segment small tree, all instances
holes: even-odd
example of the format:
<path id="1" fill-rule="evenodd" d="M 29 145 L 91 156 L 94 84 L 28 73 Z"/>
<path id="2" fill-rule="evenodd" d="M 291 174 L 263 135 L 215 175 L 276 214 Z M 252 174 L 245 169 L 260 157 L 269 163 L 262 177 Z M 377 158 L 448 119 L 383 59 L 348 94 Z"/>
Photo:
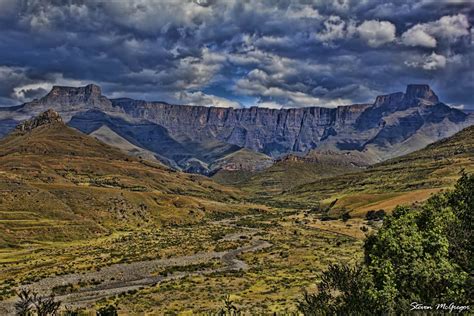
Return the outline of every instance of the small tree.
<path id="1" fill-rule="evenodd" d="M 30 315 L 32 309 L 33 299 L 31 291 L 26 289 L 23 289 L 17 294 L 19 298 L 19 301 L 15 303 L 15 308 L 17 315 L 21 316 L 25 316 Z"/>
<path id="2" fill-rule="evenodd" d="M 98 309 L 96 313 L 97 316 L 117 316 L 118 314 L 117 309 L 115 306 L 111 305 L 107 305 Z"/>
<path id="3" fill-rule="evenodd" d="M 34 314 L 38 316 L 42 316 L 55 315 L 59 309 L 61 302 L 59 301 L 55 301 L 54 295 L 50 296 L 41 296 L 37 293 L 26 289 L 23 289 L 18 293 L 19 301 L 15 303 L 15 307 L 17 315 L 24 316 L 28 316 Z"/>
<path id="4" fill-rule="evenodd" d="M 75 309 L 69 306 L 66 306 L 64 311 L 62 311 L 61 315 L 66 316 L 79 316 L 79 309 Z"/>
<path id="5" fill-rule="evenodd" d="M 61 302 L 57 301 L 55 301 L 55 299 L 54 295 L 53 295 L 46 297 L 42 297 L 34 293 L 33 295 L 34 299 L 33 300 L 33 304 L 36 310 L 37 316 L 42 316 L 55 315 L 57 312 L 61 304 Z"/>
<path id="6" fill-rule="evenodd" d="M 473 250 L 474 196 L 474 176 L 463 174 L 456 185 L 455 190 L 433 196 L 423 205 L 417 208 L 397 207 L 391 216 L 386 216 L 382 226 L 376 235 L 371 235 L 366 239 L 364 247 L 365 260 L 354 268 L 342 265 L 331 266 L 323 275 L 316 294 L 305 293 L 302 301 L 298 303 L 299 310 L 306 315 L 333 314 L 376 314 L 405 314 L 410 307 L 410 302 L 422 302 L 427 305 L 433 305 L 439 302 L 457 302 L 461 304 L 469 304 L 473 296 L 472 275 L 474 254 Z M 378 218 L 383 213 L 372 212 L 370 218 Z"/>
<path id="7" fill-rule="evenodd" d="M 241 315 L 240 310 L 235 306 L 233 301 L 230 299 L 230 295 L 225 295 L 224 299 L 223 300 L 224 305 L 219 311 L 217 314 L 217 315 L 222 316 L 237 316 Z"/>
<path id="8" fill-rule="evenodd" d="M 343 222 L 347 222 L 351 217 L 350 213 L 349 212 L 345 212 L 341 215 L 341 219 Z"/>
<path id="9" fill-rule="evenodd" d="M 310 294 L 305 291 L 303 299 L 298 302 L 298 309 L 305 315 L 342 315 L 359 314 L 364 315 L 369 311 L 376 312 L 378 308 L 373 299 L 365 289 L 372 287 L 372 281 L 363 266 L 351 267 L 347 265 L 330 265 L 327 271 L 323 274 L 316 294 Z"/>

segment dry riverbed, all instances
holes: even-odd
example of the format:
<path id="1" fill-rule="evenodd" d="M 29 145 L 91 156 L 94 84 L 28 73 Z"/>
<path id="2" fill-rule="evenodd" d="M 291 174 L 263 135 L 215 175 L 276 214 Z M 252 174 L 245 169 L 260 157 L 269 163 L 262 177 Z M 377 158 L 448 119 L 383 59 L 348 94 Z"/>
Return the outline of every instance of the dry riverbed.
<path id="1" fill-rule="evenodd" d="M 229 293 L 242 309 L 262 312 L 294 310 L 295 300 L 301 293 L 302 288 L 314 286 L 320 273 L 330 262 L 359 260 L 361 239 L 340 233 L 317 229 L 316 220 L 293 215 L 272 215 L 266 214 L 214 221 L 188 229 L 195 232 L 194 240 L 201 246 L 183 251 L 192 240 L 192 234 L 181 241 L 181 251 L 176 250 L 174 255 L 169 251 L 180 244 L 171 243 L 168 248 L 163 247 L 155 259 L 147 255 L 146 260 L 138 260 L 140 255 L 129 261 L 97 265 L 94 270 L 78 268 L 85 263 L 79 261 L 74 272 L 42 277 L 37 280 L 27 282 L 14 288 L 26 287 L 44 294 L 54 292 L 63 305 L 78 308 L 92 309 L 99 304 L 115 304 L 126 314 L 140 314 L 145 312 L 153 314 L 193 312 L 198 313 L 212 311 L 219 306 L 221 298 Z M 0 314 L 11 314 L 16 297 L 10 297 L 0 302 Z M 123 242 L 134 242 L 132 238 Z M 175 233 L 182 233 L 178 227 Z"/>

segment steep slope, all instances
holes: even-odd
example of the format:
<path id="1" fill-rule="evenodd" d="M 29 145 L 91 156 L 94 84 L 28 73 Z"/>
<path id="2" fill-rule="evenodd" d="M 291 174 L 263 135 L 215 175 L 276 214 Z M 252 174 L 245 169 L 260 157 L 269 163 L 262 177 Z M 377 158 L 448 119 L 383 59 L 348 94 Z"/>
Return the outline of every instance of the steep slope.
<path id="1" fill-rule="evenodd" d="M 179 168 L 175 160 L 166 157 L 174 156 L 177 161 L 188 158 L 192 158 L 192 156 L 183 145 L 178 142 L 171 137 L 165 128 L 156 124 L 144 120 L 128 119 L 122 115 L 116 113 L 112 114 L 108 114 L 94 109 L 74 115 L 68 123 L 68 125 L 86 134 L 92 135 L 102 128 L 107 128 L 115 134 L 141 151 L 154 153 L 155 157 L 164 163 L 175 168 Z M 103 139 L 107 144 L 117 147 L 116 144 L 110 142 L 117 138 Z"/>
<path id="2" fill-rule="evenodd" d="M 0 245 L 4 246 L 40 240 L 62 240 L 79 239 L 112 232 L 118 229 L 127 229 L 139 226 L 157 226 L 169 223 L 187 223 L 197 221 L 214 212 L 233 212 L 244 211 L 247 206 L 236 203 L 239 198 L 239 192 L 214 183 L 205 177 L 174 172 L 159 165 L 133 158 L 116 149 L 65 125 L 55 111 L 48 111 L 35 118 L 21 124 L 11 134 L 0 141 Z"/>
<path id="3" fill-rule="evenodd" d="M 148 160 L 155 162 L 160 162 L 160 159 L 157 158 L 157 155 L 152 152 L 139 147 L 132 144 L 128 141 L 116 133 L 107 126 L 105 124 L 99 128 L 88 135 L 102 142 L 112 146 L 119 149 L 123 152 L 131 156 Z"/>
<path id="4" fill-rule="evenodd" d="M 443 188 L 447 188 L 454 184 L 462 170 L 469 172 L 474 172 L 474 125 L 448 138 L 436 142 L 423 149 L 401 157 L 392 159 L 375 165 L 362 172 L 346 174 L 335 177 L 321 179 L 317 181 L 297 187 L 279 196 L 274 200 L 280 203 L 290 201 L 301 207 L 313 207 L 321 200 L 325 203 L 330 203 L 337 199 L 337 203 L 333 206 L 335 211 L 345 209 L 351 211 L 355 214 L 363 214 L 368 211 L 381 209 L 390 210 L 398 204 L 404 204 L 424 200 L 431 194 Z"/>

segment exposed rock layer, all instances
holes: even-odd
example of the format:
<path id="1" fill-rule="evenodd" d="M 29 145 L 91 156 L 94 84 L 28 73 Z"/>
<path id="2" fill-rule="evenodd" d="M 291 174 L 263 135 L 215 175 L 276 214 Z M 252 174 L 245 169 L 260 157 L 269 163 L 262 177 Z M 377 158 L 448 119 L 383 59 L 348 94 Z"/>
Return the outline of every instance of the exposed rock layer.
<path id="1" fill-rule="evenodd" d="M 306 153 L 313 150 L 357 151 L 364 154 L 368 162 L 378 161 L 417 150 L 438 139 L 450 136 L 473 122 L 472 116 L 443 104 L 428 85 L 408 85 L 405 93 L 399 92 L 376 97 L 374 104 L 356 104 L 334 108 L 314 107 L 284 109 L 250 108 L 235 109 L 197 106 L 173 105 L 161 102 L 150 102 L 123 98 L 110 100 L 103 96 L 99 86 L 90 85 L 78 88 L 56 86 L 44 97 L 18 107 L 3 110 L 0 114 L 0 119 L 4 118 L 5 126 L 0 131 L 4 132 L 16 117 L 39 114 L 50 107 L 59 112 L 71 126 L 89 134 L 104 126 L 134 145 L 154 153 L 168 164 L 191 170 L 198 169 L 202 172 L 216 161 L 244 147 L 277 158 L 293 152 Z"/>
<path id="2" fill-rule="evenodd" d="M 60 115 L 55 111 L 51 109 L 50 109 L 33 118 L 29 120 L 23 122 L 16 126 L 16 130 L 20 132 L 28 132 L 38 127 L 55 123 L 64 124 L 62 119 Z"/>

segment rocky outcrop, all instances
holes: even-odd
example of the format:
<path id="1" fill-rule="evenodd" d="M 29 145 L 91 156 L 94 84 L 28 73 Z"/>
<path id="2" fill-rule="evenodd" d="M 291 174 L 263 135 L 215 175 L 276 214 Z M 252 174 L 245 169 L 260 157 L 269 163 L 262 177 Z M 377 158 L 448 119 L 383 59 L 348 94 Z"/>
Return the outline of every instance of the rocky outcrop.
<path id="1" fill-rule="evenodd" d="M 394 109 L 403 102 L 405 95 L 405 94 L 401 92 L 396 92 L 398 93 L 394 93 L 386 95 L 377 96 L 373 107 L 376 108 L 384 107 L 390 109 Z"/>
<path id="2" fill-rule="evenodd" d="M 52 108 L 61 113 L 65 120 L 69 120 L 74 114 L 92 109 L 98 109 L 103 111 L 120 112 L 121 110 L 113 107 L 112 102 L 106 97 L 102 95 L 101 89 L 98 85 L 90 84 L 83 87 L 77 87 L 53 86 L 52 90 L 45 96 L 39 99 L 22 105 L 18 110 L 20 112 L 36 115 L 50 108 Z"/>
<path id="3" fill-rule="evenodd" d="M 29 132 L 34 129 L 42 126 L 54 124 L 64 124 L 64 123 L 60 115 L 55 111 L 50 109 L 29 120 L 23 122 L 16 126 L 16 130 L 20 132 Z"/>

